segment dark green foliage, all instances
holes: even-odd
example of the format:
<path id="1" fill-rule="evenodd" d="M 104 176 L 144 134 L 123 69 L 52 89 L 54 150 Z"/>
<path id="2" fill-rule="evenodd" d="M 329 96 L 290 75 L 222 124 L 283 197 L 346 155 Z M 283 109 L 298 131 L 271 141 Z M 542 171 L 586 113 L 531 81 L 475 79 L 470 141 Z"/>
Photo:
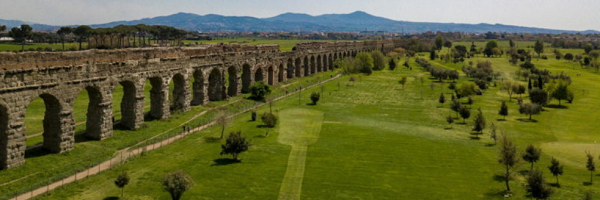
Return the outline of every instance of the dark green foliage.
<path id="1" fill-rule="evenodd" d="M 574 55 L 570 53 L 566 53 L 564 56 L 564 59 L 568 61 L 572 61 L 574 59 Z"/>
<path id="2" fill-rule="evenodd" d="M 404 90 L 404 87 L 407 81 L 407 77 L 405 76 L 403 76 L 399 82 L 402 86 Z"/>
<path id="3" fill-rule="evenodd" d="M 548 168 L 552 174 L 556 177 L 556 184 L 559 185 L 559 181 L 558 176 L 559 176 L 563 174 L 563 167 L 559 162 L 558 160 L 553 157 L 551 161 L 551 164 Z"/>
<path id="4" fill-rule="evenodd" d="M 311 100 L 313 105 L 317 105 L 318 100 L 319 102 L 320 97 L 320 93 L 316 92 L 313 92 L 310 97 Z"/>
<path id="5" fill-rule="evenodd" d="M 122 190 L 121 193 L 121 197 L 123 197 L 124 189 L 125 186 L 129 183 L 130 179 L 126 171 L 123 171 L 123 172 L 119 174 L 114 182 L 114 184 Z"/>
<path id="6" fill-rule="evenodd" d="M 251 121 L 256 121 L 257 115 L 256 111 L 253 110 L 251 113 Z"/>
<path id="7" fill-rule="evenodd" d="M 514 171 L 514 169 L 513 169 L 519 161 L 519 159 L 517 155 L 517 149 L 513 142 L 506 136 L 503 132 L 500 136 L 500 143 L 501 143 L 499 151 L 499 157 L 498 162 L 503 165 L 504 170 L 503 177 L 504 181 L 505 179 L 506 189 L 508 191 L 510 191 L 509 181 L 510 181 L 511 176 Z"/>
<path id="8" fill-rule="evenodd" d="M 533 146 L 534 145 L 529 145 L 526 149 L 522 157 L 525 161 L 530 163 L 531 165 L 531 169 L 529 170 L 533 170 L 533 167 L 534 163 L 538 161 L 541 155 L 541 149 L 539 149 Z"/>
<path id="9" fill-rule="evenodd" d="M 184 172 L 180 170 L 174 172 L 166 174 L 164 178 L 162 183 L 165 190 L 170 193 L 172 200 L 179 200 L 185 191 L 189 190 L 192 186 L 193 188 L 194 183 L 192 179 L 189 175 Z"/>
<path id="10" fill-rule="evenodd" d="M 587 160 L 586 167 L 589 172 L 590 170 L 590 183 L 593 183 L 593 173 L 594 173 L 596 168 L 595 166 L 594 157 L 588 152 L 586 152 Z"/>
<path id="11" fill-rule="evenodd" d="M 450 90 L 455 90 L 456 88 L 456 83 L 455 82 L 451 82 L 448 87 Z"/>
<path id="12" fill-rule="evenodd" d="M 370 54 L 366 52 L 360 52 L 355 58 L 355 63 L 357 67 L 357 68 L 360 72 L 365 74 L 368 75 L 372 74 L 372 71 L 374 67 L 374 61 L 371 55 L 372 54 Z"/>
<path id="13" fill-rule="evenodd" d="M 61 39 L 63 52 L 65 49 L 65 37 L 73 32 L 73 28 L 66 26 L 65 27 L 61 27 L 57 32 Z"/>
<path id="14" fill-rule="evenodd" d="M 455 111 L 457 114 L 458 115 L 460 110 L 462 106 L 462 105 L 458 99 L 453 99 L 451 104 L 450 105 L 451 110 Z"/>
<path id="15" fill-rule="evenodd" d="M 386 60 L 385 60 L 386 58 L 381 51 L 377 50 L 371 52 L 371 56 L 373 60 L 373 70 L 382 70 L 385 68 Z"/>
<path id="16" fill-rule="evenodd" d="M 265 84 L 263 81 L 259 81 L 257 82 L 256 82 L 250 86 L 250 90 L 251 94 L 250 98 L 256 100 L 262 100 L 266 97 L 265 96 L 271 93 L 271 89 L 269 85 Z"/>
<path id="17" fill-rule="evenodd" d="M 553 190 L 550 186 L 546 184 L 545 179 L 542 172 L 541 171 L 536 169 L 531 171 L 526 180 L 527 184 L 526 185 L 526 189 L 529 195 L 534 198 L 537 199 L 548 199 L 553 192 Z"/>
<path id="18" fill-rule="evenodd" d="M 452 128 L 452 124 L 454 123 L 454 118 L 452 116 L 448 116 L 446 119 L 447 123 L 449 123 Z"/>
<path id="19" fill-rule="evenodd" d="M 445 99 L 444 93 L 441 93 L 441 94 L 438 100 L 439 103 L 444 104 L 446 101 L 446 97 Z"/>
<path id="20" fill-rule="evenodd" d="M 20 51 L 24 51 L 24 46 L 28 39 L 31 37 L 32 33 L 32 27 L 26 24 L 24 24 L 19 27 L 13 27 L 9 32 L 9 36 L 14 38 L 18 41 L 20 41 L 22 45 L 22 50 Z"/>
<path id="21" fill-rule="evenodd" d="M 456 54 L 455 56 L 461 57 L 459 58 L 463 58 L 467 57 L 467 52 L 468 54 L 467 47 L 463 45 L 457 45 L 453 48 L 456 49 L 457 56 Z"/>
<path id="22" fill-rule="evenodd" d="M 261 117 L 261 119 L 265 125 L 266 126 L 270 128 L 276 127 L 274 126 L 276 125 L 278 118 L 277 120 L 277 116 L 271 113 L 264 113 Z"/>
<path id="23" fill-rule="evenodd" d="M 532 120 L 532 115 L 536 115 L 540 114 L 541 110 L 542 110 L 540 105 L 535 103 L 522 103 L 520 106 L 519 112 L 522 114 L 525 114 L 529 116 L 529 120 Z"/>
<path id="24" fill-rule="evenodd" d="M 530 90 L 529 94 L 531 102 L 539 105 L 542 106 L 546 105 L 548 101 L 548 93 L 544 90 L 536 88 L 531 90 Z"/>
<path id="25" fill-rule="evenodd" d="M 495 146 L 497 142 L 497 138 L 496 127 L 494 123 L 492 123 L 490 127 L 490 138 L 494 140 L 494 144 Z"/>
<path id="26" fill-rule="evenodd" d="M 474 120 L 474 126 L 473 131 L 478 132 L 476 133 L 482 134 L 483 131 L 486 127 L 486 121 L 484 116 L 482 113 L 481 109 L 478 109 L 478 113 Z"/>
<path id="27" fill-rule="evenodd" d="M 388 64 L 390 66 L 388 66 L 390 70 L 393 70 L 391 71 L 395 70 L 396 66 L 397 68 L 397 64 L 394 58 L 391 58 Z"/>
<path id="28" fill-rule="evenodd" d="M 498 48 L 498 44 L 496 40 L 491 40 L 486 43 L 486 46 L 483 52 L 487 57 L 490 57 L 494 55 L 494 52 L 492 51 L 494 48 Z"/>
<path id="29" fill-rule="evenodd" d="M 506 116 L 509 114 L 508 107 L 505 101 L 502 101 L 501 107 L 499 111 L 499 114 L 503 116 L 503 119 L 506 119 Z"/>
<path id="30" fill-rule="evenodd" d="M 92 30 L 92 28 L 86 25 L 81 25 L 74 29 L 73 32 L 77 37 L 78 35 L 79 49 L 80 50 L 82 50 L 82 44 L 83 40 L 88 38 L 91 34 Z"/>
<path id="31" fill-rule="evenodd" d="M 522 64 L 520 66 L 521 68 L 526 69 L 531 69 L 535 68 L 535 65 L 534 64 L 529 61 L 531 60 L 527 60 Z"/>
<path id="32" fill-rule="evenodd" d="M 231 132 L 228 137 L 226 141 L 226 143 L 221 145 L 222 150 L 220 154 L 221 155 L 231 154 L 232 155 L 234 160 L 238 160 L 238 155 L 248 150 L 250 144 L 246 139 L 245 137 L 241 136 L 241 132 L 239 131 L 237 132 Z"/>
<path id="33" fill-rule="evenodd" d="M 567 83 L 563 81 L 559 81 L 550 85 L 549 89 L 550 91 L 550 97 L 559 101 L 559 107 L 561 104 L 561 100 L 567 100 L 569 96 L 568 84 Z"/>
<path id="34" fill-rule="evenodd" d="M 534 46 L 534 50 L 538 55 L 539 58 L 541 54 L 542 53 L 544 52 L 544 43 L 542 41 L 538 39 L 535 43 Z"/>
<path id="35" fill-rule="evenodd" d="M 435 46 L 436 48 L 434 49 L 438 50 L 441 50 L 443 46 L 444 42 L 444 38 L 441 36 L 437 36 L 435 39 Z"/>
<path id="36" fill-rule="evenodd" d="M 509 41 L 509 46 L 512 48 L 516 47 L 515 46 L 515 44 L 513 40 L 511 38 Z"/>
<path id="37" fill-rule="evenodd" d="M 436 54 L 436 50 L 434 49 L 433 48 L 430 52 L 430 60 L 435 60 L 437 56 Z"/>
<path id="38" fill-rule="evenodd" d="M 462 106 L 459 110 L 459 112 L 461 116 L 463 119 L 463 123 L 466 123 L 466 118 L 467 120 L 470 116 L 471 115 L 470 110 L 468 107 L 464 106 Z"/>

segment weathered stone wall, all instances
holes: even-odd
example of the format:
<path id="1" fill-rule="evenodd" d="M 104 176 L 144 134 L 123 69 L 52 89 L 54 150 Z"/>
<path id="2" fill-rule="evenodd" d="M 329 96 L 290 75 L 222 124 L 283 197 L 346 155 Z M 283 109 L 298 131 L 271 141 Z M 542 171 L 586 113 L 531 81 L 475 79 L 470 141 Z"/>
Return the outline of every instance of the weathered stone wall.
<path id="1" fill-rule="evenodd" d="M 87 90 L 91 101 L 88 107 L 86 136 L 93 139 L 101 140 L 112 136 L 113 123 L 112 118 L 112 106 L 121 106 L 122 115 L 121 126 L 131 129 L 139 129 L 144 122 L 144 98 L 151 98 L 151 109 L 148 115 L 153 118 L 162 119 L 170 117 L 171 110 L 188 110 L 191 105 L 199 105 L 212 101 L 222 100 L 248 91 L 249 86 L 257 80 L 272 84 L 296 77 L 308 76 L 312 74 L 333 69 L 333 60 L 376 49 L 389 52 L 396 45 L 391 41 L 370 41 L 368 42 L 338 42 L 334 43 L 316 42 L 299 44 L 290 52 L 280 52 L 278 45 L 209 45 L 191 48 L 149 48 L 106 50 L 92 50 L 72 52 L 46 52 L 0 53 L 0 136 L 0 168 L 9 168 L 21 165 L 25 162 L 25 130 L 24 121 L 26 108 L 33 99 L 40 97 L 45 101 L 46 111 L 44 122 L 43 147 L 57 153 L 71 150 L 74 146 L 75 123 L 73 115 L 73 107 L 75 99 L 82 90 Z M 112 93 L 119 84 L 124 87 L 124 96 L 120 105 L 112 105 Z M 153 86 L 149 97 L 144 96 L 144 86 L 148 79 Z M 169 99 L 169 82 L 174 80 L 173 105 Z"/>

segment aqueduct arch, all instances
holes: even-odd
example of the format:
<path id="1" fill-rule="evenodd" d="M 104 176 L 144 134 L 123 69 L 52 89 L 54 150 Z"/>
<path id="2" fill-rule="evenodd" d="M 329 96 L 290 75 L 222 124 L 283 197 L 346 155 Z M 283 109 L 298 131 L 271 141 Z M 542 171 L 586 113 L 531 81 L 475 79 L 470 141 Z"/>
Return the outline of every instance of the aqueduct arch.
<path id="1" fill-rule="evenodd" d="M 87 106 L 86 134 L 93 139 L 101 140 L 112 136 L 113 115 L 112 110 L 117 99 L 113 102 L 113 92 L 118 85 L 122 85 L 123 95 L 120 100 L 121 118 L 118 122 L 119 126 L 129 129 L 139 129 L 144 122 L 144 102 L 149 99 L 150 107 L 149 117 L 157 119 L 165 119 L 171 116 L 170 108 L 188 110 L 190 105 L 201 105 L 211 101 L 218 101 L 242 92 L 247 92 L 254 80 L 263 80 L 272 85 L 290 78 L 306 76 L 331 68 L 333 60 L 348 56 L 353 52 L 376 50 L 390 51 L 400 43 L 390 40 L 380 41 L 350 42 L 316 42 L 297 44 L 292 52 L 280 52 L 278 45 L 227 45 L 223 44 L 207 45 L 190 48 L 150 48 L 107 50 L 91 50 L 71 52 L 32 52 L 12 53 L 0 52 L 0 123 L 0 169 L 21 166 L 25 161 L 26 140 L 24 123 L 26 116 L 26 110 L 32 100 L 37 97 L 42 98 L 45 109 L 43 125 L 43 147 L 52 152 L 62 152 L 70 150 L 74 147 L 74 135 L 75 125 L 73 109 L 76 93 L 86 89 L 91 100 Z M 148 97 L 144 93 L 144 88 L 148 79 L 152 88 Z M 172 80 L 175 86 L 172 94 L 168 86 Z M 265 68 L 257 68 L 253 66 L 262 66 Z"/>

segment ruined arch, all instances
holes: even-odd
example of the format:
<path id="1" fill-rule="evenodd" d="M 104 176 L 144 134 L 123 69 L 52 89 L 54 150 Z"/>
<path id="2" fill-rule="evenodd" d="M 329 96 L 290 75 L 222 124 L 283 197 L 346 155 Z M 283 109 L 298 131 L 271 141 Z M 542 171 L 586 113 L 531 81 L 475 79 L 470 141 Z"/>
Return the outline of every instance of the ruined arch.
<path id="1" fill-rule="evenodd" d="M 333 57 L 334 56 L 333 54 L 329 54 L 328 59 L 328 64 L 327 69 L 329 70 L 333 70 L 334 68 L 334 61 L 335 61 Z"/>
<path id="2" fill-rule="evenodd" d="M 199 69 L 194 71 L 193 76 L 194 80 L 192 88 L 193 92 L 193 96 L 192 105 L 201 105 L 205 103 L 207 94 L 206 94 L 204 74 L 203 74 L 202 70 Z"/>
<path id="3" fill-rule="evenodd" d="M 150 91 L 150 108 L 149 117 L 152 119 L 163 119 L 168 117 L 170 113 L 169 112 L 169 107 L 170 109 L 168 98 L 168 85 L 166 85 L 161 77 L 153 77 L 149 78 L 152 89 Z"/>
<path id="4" fill-rule="evenodd" d="M 245 64 L 243 65 L 242 74 L 242 93 L 248 93 L 251 91 L 249 90 L 251 83 L 252 85 L 252 70 L 250 65 L 249 64 Z"/>
<path id="5" fill-rule="evenodd" d="M 287 78 L 290 79 L 294 78 L 294 71 L 295 67 L 294 66 L 293 61 L 290 57 L 290 59 L 288 59 L 287 66 Z M 282 81 L 282 79 L 279 80 Z"/>
<path id="6" fill-rule="evenodd" d="M 254 79 L 255 82 L 262 81 L 264 81 L 264 73 L 262 67 L 258 67 L 255 72 Z"/>
<path id="7" fill-rule="evenodd" d="M 296 77 L 302 77 L 302 72 L 303 68 L 301 58 L 297 58 L 295 62 L 295 65 L 294 65 Z"/>
<path id="8" fill-rule="evenodd" d="M 43 121 L 43 134 L 42 132 L 43 142 L 42 147 L 47 150 L 54 153 L 59 153 L 71 149 L 74 141 L 74 136 L 72 130 L 64 130 L 65 126 L 61 121 L 61 112 L 63 109 L 63 104 L 53 95 L 48 93 L 44 93 L 39 96 L 44 102 L 45 111 Z"/>
<path id="9" fill-rule="evenodd" d="M 224 84 L 223 80 L 224 80 L 223 76 L 221 72 L 218 68 L 213 68 L 210 73 L 209 75 L 209 79 L 208 90 L 209 101 L 219 101 L 224 99 Z"/>
<path id="10" fill-rule="evenodd" d="M 9 163 L 8 159 L 10 158 L 9 153 L 9 146 L 8 142 L 9 138 L 8 133 L 8 119 L 9 121 L 8 112 L 8 108 L 0 103 L 0 169 L 4 169 L 8 168 L 11 163 Z"/>
<path id="11" fill-rule="evenodd" d="M 284 68 L 283 63 L 281 63 L 278 68 L 278 82 L 283 82 L 284 80 L 284 73 L 285 69 Z"/>
<path id="12" fill-rule="evenodd" d="M 89 138 L 96 139 L 98 140 L 103 139 L 103 131 L 104 120 L 113 120 L 111 119 L 103 119 L 105 116 L 104 112 L 109 110 L 105 110 L 101 104 L 104 102 L 104 98 L 99 88 L 95 86 L 87 86 L 81 90 L 78 94 L 84 91 L 87 91 L 89 101 L 87 107 L 85 136 Z M 110 129 L 113 127 L 109 127 Z M 77 99 L 74 100 L 77 101 Z"/>
<path id="13" fill-rule="evenodd" d="M 235 66 L 231 66 L 227 69 L 228 73 L 228 85 L 227 92 L 229 96 L 237 96 L 238 94 L 238 71 L 236 67 Z"/>
<path id="14" fill-rule="evenodd" d="M 178 73 L 173 76 L 172 80 L 174 84 L 174 86 L 172 94 L 171 110 L 182 110 L 186 108 L 187 106 L 186 97 L 186 88 L 185 90 L 186 82 L 185 78 L 182 74 Z"/>
<path id="15" fill-rule="evenodd" d="M 317 62 L 316 65 L 317 63 L 316 70 L 317 72 L 321 72 L 323 71 L 322 67 L 323 69 L 323 64 L 321 55 L 318 55 L 316 61 Z"/>
<path id="16" fill-rule="evenodd" d="M 141 104 L 141 109 L 138 105 L 136 95 L 137 97 L 138 90 L 134 82 L 126 80 L 119 83 L 123 88 L 123 95 L 121 100 L 120 107 L 121 118 L 119 124 L 119 126 L 129 129 L 133 130 L 139 128 L 140 121 L 143 122 L 143 116 L 138 116 L 138 112 L 143 114 L 143 101 Z"/>
<path id="17" fill-rule="evenodd" d="M 267 70 L 267 84 L 272 85 L 274 85 L 274 71 L 273 66 L 269 66 Z"/>
<path id="18" fill-rule="evenodd" d="M 304 72 L 304 76 L 309 76 L 310 74 L 310 65 L 309 56 L 306 56 L 304 59 L 304 66 L 303 64 Z"/>

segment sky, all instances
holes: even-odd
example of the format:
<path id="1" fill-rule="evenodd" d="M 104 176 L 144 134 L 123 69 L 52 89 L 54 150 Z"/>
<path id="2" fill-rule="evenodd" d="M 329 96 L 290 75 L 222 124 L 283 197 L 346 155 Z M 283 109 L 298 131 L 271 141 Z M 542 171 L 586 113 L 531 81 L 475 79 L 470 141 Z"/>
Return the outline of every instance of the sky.
<path id="1" fill-rule="evenodd" d="M 305 13 L 313 15 L 350 13 L 356 11 L 364 11 L 370 14 L 396 20 L 419 22 L 481 23 L 500 24 L 568 30 L 600 30 L 600 0 L 209 0 L 55 0 L 0 0 L 0 19 L 13 19 L 53 25 L 65 25 L 96 24 L 124 20 L 129 20 L 168 15 L 180 12 L 194 13 L 202 15 L 209 14 L 217 14 L 231 16 L 249 16 L 261 18 L 270 17 L 286 12 Z"/>

